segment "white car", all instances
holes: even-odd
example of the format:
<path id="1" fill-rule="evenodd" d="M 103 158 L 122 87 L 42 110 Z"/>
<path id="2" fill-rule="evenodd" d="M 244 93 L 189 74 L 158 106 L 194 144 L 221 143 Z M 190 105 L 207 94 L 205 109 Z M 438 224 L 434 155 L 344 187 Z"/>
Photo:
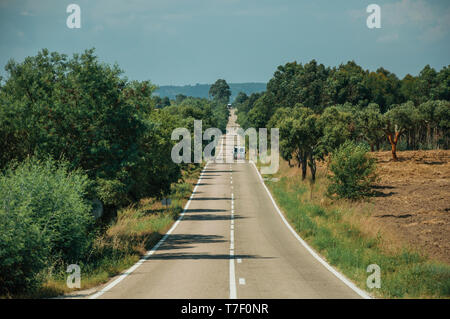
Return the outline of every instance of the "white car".
<path id="1" fill-rule="evenodd" d="M 235 160 L 240 159 L 245 159 L 245 147 L 239 147 L 235 146 L 233 152 L 233 157 Z"/>

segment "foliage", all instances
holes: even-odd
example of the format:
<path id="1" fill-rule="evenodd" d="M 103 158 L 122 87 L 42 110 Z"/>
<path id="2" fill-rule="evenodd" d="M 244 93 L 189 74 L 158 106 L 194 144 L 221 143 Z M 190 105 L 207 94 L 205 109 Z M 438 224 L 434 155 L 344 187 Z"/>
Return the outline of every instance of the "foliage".
<path id="1" fill-rule="evenodd" d="M 210 87 L 209 91 L 209 95 L 213 97 L 213 99 L 222 103 L 228 103 L 231 95 L 231 91 L 229 86 L 226 81 L 222 79 L 219 79 Z"/>
<path id="2" fill-rule="evenodd" d="M 92 206 L 85 198 L 90 183 L 87 176 L 78 171 L 69 172 L 67 163 L 58 164 L 50 159 L 43 161 L 31 158 L 18 165 L 10 166 L 4 174 L 0 176 L 0 224 L 2 228 L 0 246 L 0 288 L 9 292 L 34 287 L 39 283 L 39 274 L 42 269 L 56 263 L 64 262 L 68 263 L 77 262 L 85 256 L 93 241 L 93 236 L 88 232 L 92 230 L 93 220 L 91 213 Z"/>
<path id="3" fill-rule="evenodd" d="M 13 159 L 21 161 L 31 154 L 43 159 L 50 154 L 54 158 L 66 158 L 70 164 L 70 169 L 82 168 L 95 183 L 91 197 L 98 197 L 106 206 L 122 206 L 142 197 L 157 195 L 166 190 L 175 179 L 160 179 L 159 176 L 178 176 L 168 172 L 164 163 L 170 162 L 170 142 L 160 142 L 167 139 L 167 135 L 162 137 L 156 125 L 150 125 L 147 120 L 154 107 L 154 100 L 150 97 L 155 87 L 148 82 L 128 81 L 120 76 L 121 72 L 117 66 L 112 67 L 100 63 L 90 49 L 80 55 L 75 54 L 72 59 L 54 52 L 50 53 L 44 49 L 34 57 L 27 57 L 23 63 L 9 62 L 6 68 L 9 76 L 0 93 L 0 146 L 2 150 L 0 157 L 0 168 Z M 142 179 L 142 172 L 146 172 L 145 183 Z"/>
<path id="4" fill-rule="evenodd" d="M 330 183 L 328 190 L 328 196 L 337 196 L 338 198 L 357 199 L 366 196 L 370 194 L 371 186 L 376 179 L 375 171 L 376 169 L 375 159 L 368 156 L 366 147 L 361 144 L 356 144 L 350 141 L 346 141 L 332 154 L 329 168 L 332 174 L 328 176 Z"/>

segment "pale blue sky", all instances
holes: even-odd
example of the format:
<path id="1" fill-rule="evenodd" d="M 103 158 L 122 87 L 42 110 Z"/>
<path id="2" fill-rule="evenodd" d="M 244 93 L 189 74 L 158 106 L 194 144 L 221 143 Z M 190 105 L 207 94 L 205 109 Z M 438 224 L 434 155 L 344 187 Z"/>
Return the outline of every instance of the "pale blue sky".
<path id="1" fill-rule="evenodd" d="M 0 0 L 0 64 L 2 69 L 10 58 L 20 61 L 26 56 L 35 54 L 42 48 L 69 54 L 93 47 L 102 60 L 109 63 L 117 62 L 130 79 L 150 80 L 157 85 L 211 83 L 218 78 L 224 78 L 229 82 L 267 82 L 272 76 L 278 65 L 294 60 L 304 63 L 314 58 L 325 65 L 334 66 L 352 60 L 373 71 L 381 65 L 402 77 L 407 73 L 417 74 L 427 63 L 438 69 L 450 63 L 450 0 L 392 0 L 388 1 L 334 0 L 133 0 L 126 1 L 114 0 Z M 368 29 L 366 25 L 366 6 L 372 3 L 380 4 L 382 11 L 382 29 Z M 72 2 L 81 6 L 81 29 L 68 29 L 66 25 L 66 6 Z"/>

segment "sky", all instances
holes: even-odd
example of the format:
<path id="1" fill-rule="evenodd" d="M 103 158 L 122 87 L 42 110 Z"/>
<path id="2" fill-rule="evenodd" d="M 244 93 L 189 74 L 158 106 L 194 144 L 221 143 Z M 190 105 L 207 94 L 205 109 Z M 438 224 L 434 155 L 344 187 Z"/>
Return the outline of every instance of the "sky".
<path id="1" fill-rule="evenodd" d="M 26 56 L 35 55 L 43 48 L 71 55 L 95 46 L 97 55 L 102 62 L 118 64 L 130 80 L 149 80 L 156 85 L 180 85 L 202 83 L 212 83 L 219 78 L 224 78 L 228 82 L 268 82 L 279 65 L 294 61 L 306 63 L 313 59 L 327 66 L 335 66 L 353 60 L 366 69 L 375 70 L 381 66 L 395 73 L 401 78 L 408 73 L 417 75 L 427 63 L 438 70 L 450 64 L 450 0 L 369 0 L 126 0 L 0 0 L 0 74 L 5 75 L 4 66 L 10 58 L 21 62 Z M 71 2 L 81 7 L 81 29 L 69 29 L 66 24 L 67 17 L 66 8 Z M 381 28 L 369 29 L 366 24 L 368 4 L 377 3 L 381 8 Z"/>

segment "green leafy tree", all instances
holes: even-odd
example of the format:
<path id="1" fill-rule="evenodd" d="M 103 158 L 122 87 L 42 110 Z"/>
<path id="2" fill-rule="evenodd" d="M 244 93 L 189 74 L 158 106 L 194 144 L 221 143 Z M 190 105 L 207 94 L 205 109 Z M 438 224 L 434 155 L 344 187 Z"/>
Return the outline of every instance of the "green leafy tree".
<path id="1" fill-rule="evenodd" d="M 357 112 L 358 127 L 362 138 L 368 143 L 372 152 L 374 151 L 376 146 L 377 150 L 380 150 L 380 146 L 385 136 L 382 130 L 384 122 L 383 121 L 383 117 L 377 104 L 371 102 L 367 107 L 362 109 Z"/>
<path id="2" fill-rule="evenodd" d="M 418 118 L 417 108 L 415 107 L 413 102 L 410 101 L 394 107 L 392 108 L 386 113 L 383 116 L 384 125 L 383 130 L 386 135 L 391 146 L 392 156 L 393 160 L 396 161 L 398 160 L 397 153 L 397 145 L 400 137 L 413 128 Z"/>
<path id="3" fill-rule="evenodd" d="M 400 87 L 400 82 L 396 75 L 383 68 L 379 68 L 376 72 L 370 72 L 366 77 L 364 82 L 364 86 L 368 89 L 370 93 L 370 97 L 369 102 L 375 103 L 379 105 L 382 113 L 386 112 L 390 106 L 401 102 Z"/>
<path id="4" fill-rule="evenodd" d="M 444 100 L 449 101 L 450 99 L 450 65 L 442 68 L 436 76 L 437 84 L 431 91 L 432 98 L 438 100 Z"/>
<path id="5" fill-rule="evenodd" d="M 84 261 L 93 241 L 93 217 L 91 213 L 92 205 L 85 198 L 91 183 L 86 175 L 79 171 L 69 171 L 67 162 L 59 163 L 49 159 L 42 161 L 32 158 L 26 160 L 20 164 L 10 164 L 5 173 L 0 175 L 0 223 L 1 227 L 0 238 L 0 291 L 13 293 L 37 287 L 41 283 L 43 278 L 39 274 L 46 267 L 62 263 L 69 264 Z"/>
<path id="6" fill-rule="evenodd" d="M 327 175 L 330 182 L 326 193 L 331 197 L 344 198 L 355 200 L 371 194 L 371 185 L 376 181 L 376 162 L 374 158 L 369 157 L 366 147 L 361 144 L 356 144 L 351 141 L 347 141 L 332 153 L 329 167 L 331 174 Z"/>
<path id="7" fill-rule="evenodd" d="M 152 96 L 155 86 L 148 82 L 128 81 L 121 77 L 122 71 L 117 67 L 100 63 L 92 50 L 87 50 L 81 55 L 75 54 L 71 59 L 55 52 L 51 53 L 44 49 L 33 57 L 28 57 L 21 63 L 10 61 L 5 68 L 9 75 L 0 93 L 0 167 L 4 167 L 9 162 L 14 159 L 21 161 L 31 154 L 43 159 L 50 155 L 54 158 L 66 158 L 73 169 L 80 168 L 86 171 L 94 182 L 92 197 L 97 197 L 105 204 L 108 211 L 114 211 L 115 207 L 125 205 L 142 196 L 158 195 L 160 189 L 167 189 L 168 184 L 158 184 L 159 176 L 168 174 L 164 163 L 172 160 L 164 150 L 166 144 L 156 144 L 149 140 L 149 136 L 156 136 L 159 132 L 148 132 L 156 127 L 146 124 L 147 116 L 154 110 L 155 102 Z M 154 173 L 143 185 L 137 186 L 143 171 Z M 165 159 L 159 163 L 147 158 L 166 153 Z"/>
<path id="8" fill-rule="evenodd" d="M 418 87 L 418 93 L 420 94 L 421 98 L 420 102 L 422 103 L 430 99 L 437 99 L 437 96 L 435 96 L 435 90 L 438 85 L 438 81 L 437 74 L 436 70 L 428 65 L 426 65 L 419 74 L 418 79 L 419 80 Z"/>
<path id="9" fill-rule="evenodd" d="M 407 74 L 401 81 L 400 92 L 403 101 L 413 101 L 417 106 L 421 102 L 423 98 L 420 93 L 419 86 L 419 81 L 418 77 L 415 77 L 409 74 Z"/>
<path id="10" fill-rule="evenodd" d="M 353 61 L 349 61 L 346 65 L 342 64 L 336 69 L 331 70 L 326 82 L 325 91 L 327 97 L 326 105 L 332 105 L 350 103 L 354 105 L 366 105 L 370 97 L 370 91 L 364 84 L 365 77 L 367 76 L 368 72 L 358 65 Z"/>
<path id="11" fill-rule="evenodd" d="M 213 97 L 214 100 L 219 101 L 223 103 L 228 103 L 231 95 L 231 91 L 229 86 L 225 80 L 223 79 L 219 79 L 212 85 L 211 86 L 209 91 L 209 95 Z"/>
<path id="12" fill-rule="evenodd" d="M 247 99 L 248 101 L 248 97 L 247 94 L 243 92 L 239 92 L 235 99 L 233 103 L 235 106 L 238 105 L 243 104 Z"/>
<path id="13" fill-rule="evenodd" d="M 319 121 L 319 115 L 315 114 L 311 109 L 303 107 L 299 105 L 291 110 L 291 114 L 285 117 L 281 117 L 277 124 L 280 130 L 280 140 L 281 154 L 286 160 L 290 160 L 294 154 L 299 166 L 302 168 L 302 179 L 305 179 L 308 165 L 310 168 L 312 181 L 315 182 L 316 164 L 316 158 L 323 158 L 323 153 L 320 144 L 322 135 L 323 135 Z"/>

